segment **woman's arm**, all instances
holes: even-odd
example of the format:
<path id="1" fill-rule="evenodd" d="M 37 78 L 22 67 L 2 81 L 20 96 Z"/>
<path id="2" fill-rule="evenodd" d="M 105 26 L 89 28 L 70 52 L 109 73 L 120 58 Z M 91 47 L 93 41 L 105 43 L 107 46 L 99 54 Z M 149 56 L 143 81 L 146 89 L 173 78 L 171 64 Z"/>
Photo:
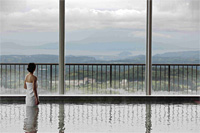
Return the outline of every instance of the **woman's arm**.
<path id="1" fill-rule="evenodd" d="M 37 77 L 33 82 L 33 91 L 36 99 L 37 100 L 35 101 L 37 106 L 39 103 L 39 101 L 37 91 Z"/>

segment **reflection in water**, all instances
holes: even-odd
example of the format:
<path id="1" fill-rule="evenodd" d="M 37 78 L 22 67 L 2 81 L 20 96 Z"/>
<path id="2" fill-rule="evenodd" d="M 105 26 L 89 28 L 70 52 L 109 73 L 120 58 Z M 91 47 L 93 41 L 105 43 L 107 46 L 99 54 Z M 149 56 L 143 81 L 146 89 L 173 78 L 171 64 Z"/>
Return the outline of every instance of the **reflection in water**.
<path id="1" fill-rule="evenodd" d="M 152 124 L 151 121 L 151 104 L 146 104 L 146 122 L 145 120 L 146 133 L 150 133 L 151 131 Z"/>
<path id="2" fill-rule="evenodd" d="M 1 104 L 0 109 L 0 128 L 2 132 L 23 132 L 23 128 L 27 132 L 37 132 L 37 130 L 40 132 L 49 132 L 47 131 L 56 132 L 144 132 L 148 133 L 153 132 L 196 132 L 200 131 L 200 105 L 195 103 L 179 104 L 149 104 L 151 103 L 143 104 L 138 103 L 128 104 L 65 104 L 39 104 L 40 111 L 32 109 L 27 108 L 26 111 L 23 104 Z M 40 117 L 38 117 L 38 112 L 39 114 Z M 26 116 L 27 118 L 23 121 Z"/>
<path id="3" fill-rule="evenodd" d="M 64 104 L 59 104 L 59 113 L 58 117 L 59 123 L 58 122 L 59 127 L 58 128 L 60 133 L 64 133 L 65 128 L 64 127 L 65 123 L 64 125 Z"/>
<path id="4" fill-rule="evenodd" d="M 36 107 L 26 106 L 26 118 L 24 120 L 24 131 L 27 133 L 36 133 L 38 129 L 38 115 L 39 111 L 38 107 Z"/>
<path id="5" fill-rule="evenodd" d="M 110 105 L 109 117 L 109 123 L 111 123 L 112 119 L 112 107 Z"/>

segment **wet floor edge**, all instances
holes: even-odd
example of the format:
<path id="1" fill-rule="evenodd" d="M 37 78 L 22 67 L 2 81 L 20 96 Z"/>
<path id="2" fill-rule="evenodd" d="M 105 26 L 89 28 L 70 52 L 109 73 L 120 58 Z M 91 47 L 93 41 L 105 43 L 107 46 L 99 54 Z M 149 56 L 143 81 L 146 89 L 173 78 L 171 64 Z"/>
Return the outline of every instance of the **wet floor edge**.
<path id="1" fill-rule="evenodd" d="M 44 95 L 39 97 L 41 105 L 43 103 L 66 103 L 71 104 L 69 103 L 76 104 L 93 103 L 114 104 L 118 104 L 122 103 L 123 104 L 140 103 L 142 104 L 142 103 L 146 104 L 147 103 L 154 104 L 158 103 L 167 104 L 171 103 L 175 104 L 184 103 L 195 103 L 197 104 L 200 100 L 200 96 L 186 96 L 188 95 L 180 96 L 174 96 L 170 95 L 162 96 L 121 96 L 90 96 L 83 95 L 81 96 L 73 96 L 67 95 L 69 96 L 63 95 L 61 95 L 51 96 Z M 25 103 L 25 95 L 12 95 L 14 96 L 8 95 L 1 95 L 0 98 L 0 103 L 6 103 L 10 104 L 15 103 Z"/>

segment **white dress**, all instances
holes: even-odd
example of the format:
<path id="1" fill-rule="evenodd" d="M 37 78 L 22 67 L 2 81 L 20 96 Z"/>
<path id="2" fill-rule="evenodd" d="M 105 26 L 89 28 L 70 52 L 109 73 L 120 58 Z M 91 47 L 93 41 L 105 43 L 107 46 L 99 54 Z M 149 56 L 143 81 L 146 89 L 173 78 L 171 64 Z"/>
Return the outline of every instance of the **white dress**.
<path id="1" fill-rule="evenodd" d="M 26 106 L 37 106 L 35 103 L 35 96 L 33 90 L 33 83 L 26 82 L 27 89 L 26 92 Z M 36 81 L 36 87 L 38 87 L 38 83 Z M 38 99 L 39 101 L 39 97 L 38 95 Z"/>

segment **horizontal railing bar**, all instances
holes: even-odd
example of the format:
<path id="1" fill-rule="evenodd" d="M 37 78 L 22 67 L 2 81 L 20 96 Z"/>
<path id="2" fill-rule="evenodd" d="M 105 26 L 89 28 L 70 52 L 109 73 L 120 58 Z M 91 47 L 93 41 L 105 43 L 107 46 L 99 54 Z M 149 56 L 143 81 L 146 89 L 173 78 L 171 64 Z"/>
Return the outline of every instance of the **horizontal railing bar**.
<path id="1" fill-rule="evenodd" d="M 0 65 L 28 65 L 30 63 L 0 63 Z M 58 65 L 58 63 L 34 63 L 37 65 Z"/>
<path id="2" fill-rule="evenodd" d="M 110 63 L 65 63 L 65 65 L 146 65 L 144 64 L 132 64 L 128 63 L 126 64 L 127 63 L 120 64 L 122 63 L 112 63 L 114 64 Z M 152 64 L 153 66 L 156 65 L 154 66 L 158 65 L 162 65 L 165 66 L 165 65 L 169 66 L 167 65 L 174 66 L 200 66 L 200 64 Z M 28 65 L 28 63 L 0 63 L 0 65 Z M 37 65 L 58 65 L 58 63 L 34 63 Z"/>

